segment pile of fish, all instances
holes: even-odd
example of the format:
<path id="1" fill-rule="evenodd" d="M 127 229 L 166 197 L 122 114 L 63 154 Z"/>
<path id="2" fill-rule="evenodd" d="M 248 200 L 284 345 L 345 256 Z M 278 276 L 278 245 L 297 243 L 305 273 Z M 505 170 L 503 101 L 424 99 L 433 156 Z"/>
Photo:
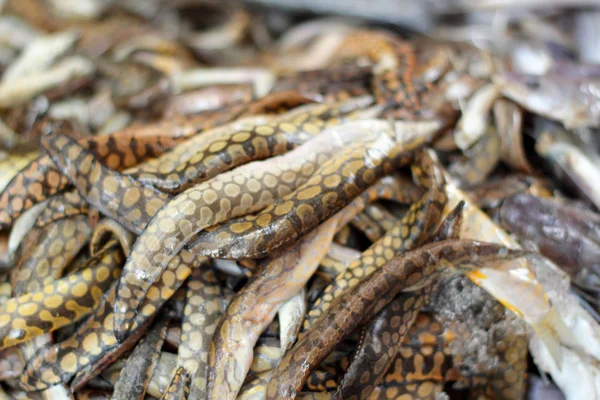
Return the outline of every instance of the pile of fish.
<path id="1" fill-rule="evenodd" d="M 600 72 L 561 23 L 581 16 L 574 10 L 515 15 L 494 9 L 460 25 L 441 22 L 427 31 L 401 35 L 391 27 L 340 18 L 315 18 L 276 9 L 246 7 L 239 3 L 210 1 L 5 0 L 0 5 L 0 399 L 500 399 L 600 399 Z"/>

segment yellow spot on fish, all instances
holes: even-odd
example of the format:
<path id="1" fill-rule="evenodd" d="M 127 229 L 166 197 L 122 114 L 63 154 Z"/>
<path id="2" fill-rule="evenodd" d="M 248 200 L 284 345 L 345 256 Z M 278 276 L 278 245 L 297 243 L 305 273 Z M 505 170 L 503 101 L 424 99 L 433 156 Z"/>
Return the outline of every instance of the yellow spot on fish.
<path id="1" fill-rule="evenodd" d="M 286 214 L 293 208 L 294 204 L 292 201 L 288 201 L 284 203 L 277 206 L 274 211 L 276 215 L 280 216 Z"/>
<path id="2" fill-rule="evenodd" d="M 251 228 L 253 224 L 250 222 L 242 222 L 240 223 L 235 223 L 231 225 L 230 230 L 235 233 L 241 233 Z"/>
<path id="3" fill-rule="evenodd" d="M 60 379 L 52 370 L 48 369 L 41 374 L 41 378 L 44 382 L 51 383 L 56 383 L 60 382 Z"/>
<path id="4" fill-rule="evenodd" d="M 318 186 L 314 186 L 303 190 L 298 193 L 297 198 L 300 200 L 305 200 L 310 199 L 321 193 L 321 188 Z"/>
<path id="5" fill-rule="evenodd" d="M 73 295 L 77 297 L 81 297 L 81 296 L 85 295 L 88 290 L 88 285 L 83 282 L 78 282 L 80 283 L 75 284 L 71 290 Z"/>
<path id="6" fill-rule="evenodd" d="M 5 311 L 11 313 L 13 313 L 17 308 L 17 302 L 13 300 L 9 300 L 5 305 Z"/>
<path id="7" fill-rule="evenodd" d="M 293 124 L 289 123 L 283 123 L 279 125 L 279 126 L 281 130 L 288 133 L 292 133 L 296 132 L 296 128 Z"/>
<path id="8" fill-rule="evenodd" d="M 118 188 L 118 182 L 116 178 L 112 177 L 108 177 L 104 180 L 103 185 L 103 189 L 105 193 L 110 194 L 114 194 L 117 192 Z"/>
<path id="9" fill-rule="evenodd" d="M 49 308 L 56 308 L 62 304 L 63 300 L 62 296 L 56 295 L 54 295 L 47 298 L 43 301 L 44 305 Z"/>
<path id="10" fill-rule="evenodd" d="M 33 314 L 37 311 L 38 307 L 36 304 L 32 303 L 21 305 L 18 310 L 22 316 L 29 316 Z"/>
<path id="11" fill-rule="evenodd" d="M 217 152 L 221 150 L 226 147 L 227 143 L 224 141 L 214 142 L 209 148 L 209 151 L 212 152 Z"/>
<path id="12" fill-rule="evenodd" d="M 241 142 L 243 142 L 249 139 L 251 135 L 250 134 L 249 132 L 241 132 L 236 134 L 232 137 L 232 141 L 240 143 Z"/>
<path id="13" fill-rule="evenodd" d="M 273 128 L 269 126 L 264 125 L 256 128 L 255 131 L 257 133 L 260 135 L 265 135 L 265 136 L 273 134 L 274 130 Z"/>
<path id="14" fill-rule="evenodd" d="M 77 358 L 74 354 L 70 353 L 67 353 L 62 359 L 60 363 L 61 369 L 62 369 L 67 372 L 72 373 L 76 371 L 77 369 Z"/>
<path id="15" fill-rule="evenodd" d="M 102 266 L 98 268 L 96 272 L 96 276 L 98 281 L 101 282 L 105 281 L 109 276 L 110 275 L 110 271 L 107 267 L 103 266 Z"/>
<path id="16" fill-rule="evenodd" d="M 84 350 L 93 354 L 97 354 L 101 351 L 98 347 L 98 338 L 96 333 L 91 333 L 85 337 L 82 343 Z"/>
<path id="17" fill-rule="evenodd" d="M 76 302 L 72 300 L 70 300 L 65 303 L 66 308 L 71 311 L 72 311 L 76 314 L 78 318 L 82 316 L 89 311 L 89 307 L 83 307 Z"/>

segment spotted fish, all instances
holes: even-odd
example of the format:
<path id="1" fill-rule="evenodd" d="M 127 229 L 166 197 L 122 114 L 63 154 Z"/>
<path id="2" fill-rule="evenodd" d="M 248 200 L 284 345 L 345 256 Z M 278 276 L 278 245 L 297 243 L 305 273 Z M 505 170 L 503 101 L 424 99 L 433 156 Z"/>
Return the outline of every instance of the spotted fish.
<path id="1" fill-rule="evenodd" d="M 365 128 L 374 134 L 366 136 L 381 137 L 384 143 L 388 144 L 380 129 L 390 129 L 386 121 L 365 121 L 351 123 L 329 131 L 287 154 L 263 161 L 247 164 L 185 191 L 161 210 L 149 224 L 145 232 L 140 236 L 126 265 L 119 289 L 115 314 L 118 335 L 124 335 L 130 322 L 124 319 L 123 314 L 136 310 L 148 287 L 160 274 L 164 268 L 190 238 L 206 227 L 264 208 L 282 196 L 289 199 L 282 207 L 266 209 L 267 216 L 255 221 L 264 225 L 265 217 L 271 219 L 272 212 L 279 213 L 281 218 L 287 218 L 283 211 L 290 211 L 295 189 L 301 184 L 308 191 L 314 191 L 323 185 L 307 184 L 310 175 L 328 172 L 334 176 L 333 165 L 323 172 L 324 165 L 335 151 L 345 144 L 364 141 L 359 138 L 365 135 Z M 338 183 L 337 191 L 343 189 L 342 178 L 331 177 L 327 182 Z M 126 288 L 131 293 L 140 293 L 135 296 L 123 296 L 120 287 Z M 413 155 L 408 149 L 397 156 L 409 158 Z M 226 223 L 219 229 L 229 232 L 231 223 Z M 210 233 L 210 237 L 218 237 L 218 229 Z M 258 224 L 256 235 L 265 228 Z M 427 139 L 419 137 L 413 140 L 418 143 Z M 297 200 L 308 203 L 312 200 L 303 198 Z M 335 202 L 333 210 L 344 203 Z M 231 233 L 235 233 L 236 225 L 235 221 Z M 366 173 L 371 184 L 371 173 Z M 199 237 L 195 242 L 204 243 Z M 140 270 L 146 272 L 143 276 L 139 274 Z M 356 188 L 353 183 L 347 188 Z M 203 254 L 193 249 L 194 254 Z M 411 144 L 405 145 L 412 149 Z M 327 198 L 332 199 L 333 193 Z M 222 246 L 228 246 L 228 241 Z"/>
<path id="2" fill-rule="evenodd" d="M 422 306 L 428 303 L 430 294 L 434 290 L 436 285 L 432 284 L 414 293 L 401 293 L 376 315 L 367 325 L 363 331 L 355 353 L 336 394 L 337 398 L 350 399 L 367 398 L 383 380 L 388 369 L 399 353 L 402 341 L 416 318 Z M 446 218 L 432 238 L 433 242 L 448 239 L 458 239 L 462 222 L 462 210 L 465 202 L 460 202 Z"/>
<path id="3" fill-rule="evenodd" d="M 64 189 L 68 183 L 67 179 L 61 175 L 49 157 L 44 155 L 33 161 L 29 164 L 15 176 L 0 195 L 0 230 L 9 228 L 17 217 L 34 205 Z M 81 140 L 81 145 L 90 150 L 99 160 L 110 168 L 118 170 L 125 169 L 145 160 L 155 157 L 182 140 L 165 136 L 140 137 L 133 135 L 125 135 L 113 134 Z"/>
<path id="4" fill-rule="evenodd" d="M 355 143 L 327 162 L 304 184 L 288 195 L 280 199 L 256 215 L 233 220 L 200 233 L 189 247 L 194 253 L 217 258 L 260 258 L 295 240 L 313 229 L 347 204 L 381 176 L 388 174 L 395 168 L 407 164 L 413 160 L 416 150 L 428 141 L 427 136 L 417 136 L 407 140 L 397 137 L 389 129 L 375 131 L 376 135 L 368 135 L 364 142 Z"/>
<path id="5" fill-rule="evenodd" d="M 406 250 L 413 249 L 431 236 L 441 219 L 443 209 L 447 201 L 445 190 L 445 181 L 440 168 L 429 151 L 425 151 L 420 155 L 418 163 L 412 165 L 413 174 L 418 183 L 429 189 L 422 198 L 411 206 L 403 218 L 380 239 L 363 252 L 360 258 L 350 264 L 347 269 L 325 288 L 322 296 L 317 300 L 309 311 L 304 323 L 305 331 L 321 315 L 338 296 L 354 286 L 364 277 L 369 275 Z"/>
<path id="6" fill-rule="evenodd" d="M 386 193 L 385 183 L 373 186 L 334 216 L 298 242 L 295 246 L 269 258 L 265 261 L 260 273 L 253 278 L 231 301 L 223 318 L 220 322 L 212 341 L 209 362 L 209 398 L 233 398 L 240 389 L 252 360 L 252 349 L 259 336 L 272 321 L 283 302 L 289 300 L 303 287 L 313 274 L 325 254 L 337 230 L 345 225 L 370 201 Z"/>
<path id="7" fill-rule="evenodd" d="M 424 286 L 442 269 L 448 267 L 461 271 L 467 271 L 490 263 L 524 256 L 522 251 L 510 250 L 498 245 L 465 240 L 445 240 L 423 246 L 416 250 L 408 252 L 390 262 L 363 280 L 356 286 L 334 301 L 332 305 L 288 353 L 284 357 L 272 376 L 267 392 L 267 399 L 275 399 L 294 398 L 300 391 L 306 379 L 310 373 L 342 339 L 352 332 L 368 315 L 379 312 L 400 291 L 410 289 L 414 290 Z"/>

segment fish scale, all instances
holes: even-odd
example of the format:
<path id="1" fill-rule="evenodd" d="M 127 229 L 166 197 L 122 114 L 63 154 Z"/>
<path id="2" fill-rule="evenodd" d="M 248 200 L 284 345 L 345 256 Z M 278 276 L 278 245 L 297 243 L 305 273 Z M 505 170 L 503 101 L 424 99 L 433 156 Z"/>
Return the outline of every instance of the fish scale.
<path id="1" fill-rule="evenodd" d="M 525 254 L 521 251 L 509 250 L 499 245 L 466 240 L 445 240 L 422 246 L 396 258 L 363 280 L 356 286 L 334 301 L 329 309 L 318 319 L 298 342 L 284 357 L 272 376 L 267 391 L 267 399 L 283 399 L 294 398 L 300 391 L 310 373 L 340 341 L 353 331 L 367 316 L 378 312 L 386 306 L 396 294 L 403 290 L 415 290 L 427 285 L 443 268 L 450 267 L 459 271 L 479 268 L 489 263 L 521 257 Z"/>
<path id="2" fill-rule="evenodd" d="M 331 105 L 321 104 L 312 104 L 301 106 L 278 117 L 273 121 L 269 118 L 251 118 L 246 122 L 242 120 L 198 135 L 154 161 L 128 171 L 131 176 L 142 182 L 172 193 L 181 192 L 194 184 L 203 182 L 235 167 L 251 161 L 263 159 L 285 153 L 331 126 L 338 125 L 344 121 L 354 119 L 361 115 L 353 112 L 369 106 L 372 100 L 369 96 Z"/>
<path id="3" fill-rule="evenodd" d="M 378 198 L 397 194 L 388 188 L 393 181 L 384 179 L 371 187 L 338 213 L 293 246 L 265 260 L 259 273 L 253 277 L 247 285 L 234 296 L 212 339 L 209 363 L 209 398 L 228 398 L 236 395 L 242 385 L 252 358 L 252 349 L 260 334 L 273 319 L 282 303 L 293 297 L 307 282 L 314 272 L 333 239 L 335 232 L 362 210 L 366 204 Z"/>
<path id="4" fill-rule="evenodd" d="M 352 399 L 367 398 L 383 380 L 391 364 L 398 354 L 403 340 L 409 329 L 414 322 L 421 308 L 428 303 L 431 293 L 435 290 L 436 282 L 416 292 L 401 293 L 379 312 L 363 329 L 358 345 L 351 362 L 336 392 L 336 397 L 342 399 Z M 442 223 L 435 234 L 425 239 L 425 241 L 438 241 L 448 239 L 458 239 L 462 222 L 462 210 L 465 202 L 460 202 Z"/>
<path id="5" fill-rule="evenodd" d="M 57 193 L 67 186 L 68 180 L 60 174 L 49 156 L 44 155 L 29 164 L 15 176 L 0 194 L 0 230 L 8 229 L 17 217 L 32 206 Z M 182 140 L 182 138 L 156 137 L 139 137 L 115 134 L 80 140 L 81 145 L 89 149 L 101 162 L 114 169 L 121 170 L 158 155 Z"/>
<path id="6" fill-rule="evenodd" d="M 422 152 L 417 164 L 413 165 L 413 175 L 420 185 L 428 188 L 428 192 L 418 201 L 412 204 L 407 212 L 399 222 L 380 239 L 363 252 L 360 258 L 350 264 L 344 272 L 337 276 L 335 280 L 326 287 L 321 296 L 314 304 L 307 314 L 303 326 L 305 330 L 309 328 L 313 322 L 323 314 L 334 300 L 355 285 L 363 278 L 404 252 L 417 246 L 430 236 L 441 219 L 442 211 L 447 201 L 445 190 L 445 182 L 440 169 L 429 152 Z"/>
<path id="7" fill-rule="evenodd" d="M 305 184 L 327 160 L 345 145 L 355 142 L 363 143 L 364 129 L 372 129 L 372 122 L 355 122 L 343 130 L 331 129 L 289 153 L 266 160 L 248 164 L 219 175 L 208 181 L 193 187 L 179 195 L 164 207 L 160 211 L 150 222 L 137 241 L 125 267 L 121 285 L 127 289 L 117 297 L 116 322 L 117 330 L 123 335 L 128 323 L 122 314 L 137 310 L 140 301 L 152 283 L 183 246 L 205 228 L 264 208 L 286 195 L 290 196 L 297 187 Z M 382 129 L 390 128 L 385 121 L 380 121 L 375 124 Z M 226 240 L 216 244 L 224 248 L 230 244 Z M 143 276 L 137 272 L 141 270 L 147 273 Z M 373 135 L 380 132 L 375 129 Z M 195 254 L 203 255 L 193 250 Z M 224 229 L 228 229 L 227 222 Z"/>

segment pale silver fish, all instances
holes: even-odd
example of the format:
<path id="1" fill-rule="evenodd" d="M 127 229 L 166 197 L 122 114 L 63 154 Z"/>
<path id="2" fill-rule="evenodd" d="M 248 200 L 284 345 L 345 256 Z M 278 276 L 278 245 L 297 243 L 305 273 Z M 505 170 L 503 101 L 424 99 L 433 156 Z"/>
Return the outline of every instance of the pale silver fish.
<path id="1" fill-rule="evenodd" d="M 239 84 L 252 83 L 254 88 L 254 92 L 257 97 L 263 96 L 269 92 L 275 81 L 274 73 L 264 68 L 247 68 L 241 67 L 239 68 L 201 68 L 189 70 L 174 74 L 170 77 L 173 87 L 176 92 L 181 92 L 201 87 L 219 84 Z"/>
<path id="2" fill-rule="evenodd" d="M 6 70 L 2 76 L 2 82 L 9 82 L 22 77 L 26 77 L 46 70 L 58 59 L 74 46 L 79 36 L 75 31 L 65 31 L 57 33 L 38 37 L 27 45 L 19 56 Z"/>
<path id="3" fill-rule="evenodd" d="M 501 89 L 503 94 L 527 109 L 533 112 L 563 123 L 568 128 L 591 126 L 600 126 L 600 76 L 592 77 L 583 77 L 575 75 L 557 74 L 552 72 L 542 76 L 520 74 L 512 72 L 495 76 L 494 81 Z"/>
<path id="4" fill-rule="evenodd" d="M 95 69 L 94 64 L 89 60 L 79 56 L 74 56 L 65 59 L 51 68 L 32 75 L 25 76 L 12 80 L 0 83 L 0 108 L 7 108 L 22 104 L 41 93 L 52 88 L 57 87 L 72 79 L 91 75 Z"/>
<path id="5" fill-rule="evenodd" d="M 77 20 L 90 20 L 101 16 L 114 2 L 113 0 L 48 0 L 48 2 L 52 8 L 52 12 L 61 17 Z"/>
<path id="6" fill-rule="evenodd" d="M 575 145 L 566 141 L 560 140 L 554 135 L 548 132 L 544 132 L 539 137 L 536 144 L 536 151 L 544 158 L 550 161 L 556 167 L 560 169 L 557 175 L 565 182 L 574 189 L 600 209 L 600 188 L 597 183 L 600 182 L 600 163 L 597 157 L 591 156 Z"/>
<path id="7" fill-rule="evenodd" d="M 467 149 L 480 139 L 485 134 L 490 122 L 489 114 L 495 101 L 501 96 L 501 92 L 497 86 L 493 84 L 489 84 L 478 90 L 469 100 L 463 110 L 463 114 L 457 124 L 454 135 L 454 139 L 458 147 L 463 150 Z"/>
<path id="8" fill-rule="evenodd" d="M 306 291 L 303 287 L 297 294 L 283 303 L 278 312 L 280 328 L 280 333 L 281 353 L 284 354 L 292 347 L 296 340 L 299 331 L 304 319 L 307 310 Z"/>

